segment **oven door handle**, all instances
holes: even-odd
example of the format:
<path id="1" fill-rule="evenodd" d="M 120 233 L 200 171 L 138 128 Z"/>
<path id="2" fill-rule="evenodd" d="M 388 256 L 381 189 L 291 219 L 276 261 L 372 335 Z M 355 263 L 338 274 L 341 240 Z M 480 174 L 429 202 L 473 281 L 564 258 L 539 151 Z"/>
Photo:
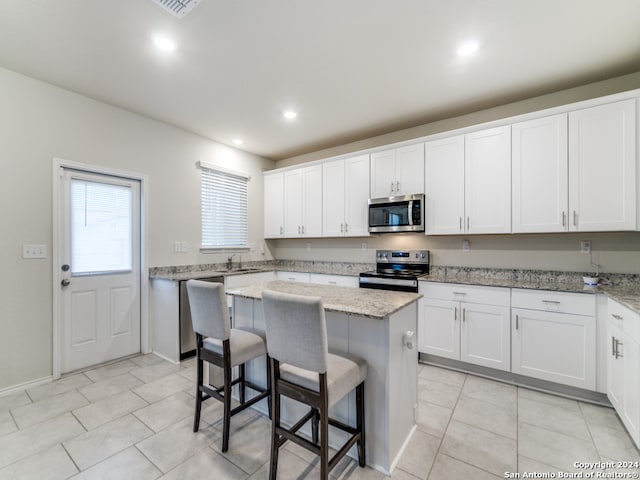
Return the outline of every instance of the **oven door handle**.
<path id="1" fill-rule="evenodd" d="M 413 205 L 414 201 L 412 200 L 411 199 L 408 203 L 408 223 L 410 226 L 414 225 L 413 220 Z"/>
<path id="2" fill-rule="evenodd" d="M 366 284 L 389 285 L 400 286 L 417 287 L 417 279 L 397 279 L 391 278 L 369 277 L 360 277 L 360 284 Z"/>

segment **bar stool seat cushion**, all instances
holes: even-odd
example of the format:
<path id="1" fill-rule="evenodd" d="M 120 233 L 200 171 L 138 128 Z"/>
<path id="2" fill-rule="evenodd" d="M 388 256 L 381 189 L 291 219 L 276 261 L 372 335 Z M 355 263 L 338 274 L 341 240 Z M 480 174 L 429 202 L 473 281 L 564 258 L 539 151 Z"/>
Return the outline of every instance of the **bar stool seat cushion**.
<path id="1" fill-rule="evenodd" d="M 247 327 L 231 328 L 229 339 L 230 348 L 231 366 L 234 367 L 242 364 L 250 360 L 265 354 L 266 350 L 265 332 Z M 203 340 L 203 348 L 220 355 L 223 355 L 223 350 L 222 341 L 215 338 L 209 337 Z"/>
<path id="2" fill-rule="evenodd" d="M 330 353 L 327 354 L 327 380 L 328 400 L 329 406 L 333 405 L 365 380 L 367 375 L 367 365 L 364 360 L 342 353 L 338 355 Z M 297 384 L 313 391 L 319 391 L 319 377 L 318 373 L 300 368 L 292 365 L 283 363 L 280 367 L 281 378 L 289 382 Z"/>

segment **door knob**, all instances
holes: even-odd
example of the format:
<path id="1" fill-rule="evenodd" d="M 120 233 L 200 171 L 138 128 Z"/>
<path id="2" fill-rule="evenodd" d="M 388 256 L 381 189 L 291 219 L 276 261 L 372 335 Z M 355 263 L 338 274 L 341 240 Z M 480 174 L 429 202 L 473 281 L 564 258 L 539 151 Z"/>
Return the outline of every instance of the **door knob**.
<path id="1" fill-rule="evenodd" d="M 64 287 L 65 287 L 71 284 L 70 280 L 65 278 L 61 281 L 61 285 Z"/>

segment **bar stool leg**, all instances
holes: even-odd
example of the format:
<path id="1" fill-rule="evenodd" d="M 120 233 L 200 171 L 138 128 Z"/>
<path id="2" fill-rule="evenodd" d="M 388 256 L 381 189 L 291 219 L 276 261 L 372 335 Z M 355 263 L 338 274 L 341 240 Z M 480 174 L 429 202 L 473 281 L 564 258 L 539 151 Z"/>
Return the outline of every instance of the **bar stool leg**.
<path id="1" fill-rule="evenodd" d="M 242 405 L 245 401 L 246 392 L 245 389 L 245 364 L 241 364 L 240 366 L 239 364 L 239 400 Z"/>
<path id="2" fill-rule="evenodd" d="M 197 371 L 196 398 L 195 414 L 194 417 L 193 432 L 197 432 L 199 428 L 202 400 L 202 393 L 200 388 L 203 384 L 203 361 L 201 357 L 198 349 L 197 355 L 196 366 Z M 202 341 L 201 335 L 197 335 L 197 341 L 199 345 Z"/>
<path id="3" fill-rule="evenodd" d="M 356 399 L 357 421 L 357 429 L 360 433 L 360 437 L 357 443 L 359 464 L 361 468 L 366 465 L 365 442 L 365 415 L 364 392 L 364 382 L 356 387 Z"/>
<path id="4" fill-rule="evenodd" d="M 318 429 L 320 414 L 318 409 L 314 409 L 314 415 L 311 421 L 312 435 L 312 441 L 314 444 L 318 444 Z"/>
<path id="5" fill-rule="evenodd" d="M 224 340 L 224 353 L 225 357 L 224 368 L 223 402 L 224 406 L 223 421 L 223 429 L 222 452 L 228 451 L 230 429 L 231 409 L 231 403 L 232 397 L 231 392 L 232 372 L 230 364 L 230 357 L 228 345 L 228 340 Z"/>
<path id="6" fill-rule="evenodd" d="M 271 450 L 270 459 L 269 480 L 276 480 L 280 437 L 277 431 L 280 427 L 280 396 L 277 392 L 275 387 L 276 383 L 276 376 L 279 372 L 278 364 L 276 360 L 270 359 L 270 374 L 271 382 L 272 422 Z"/>
<path id="7" fill-rule="evenodd" d="M 329 468 L 328 462 L 329 458 L 328 417 L 328 398 L 326 372 L 319 374 L 320 392 L 320 398 L 321 398 L 319 410 L 320 424 L 320 467 L 321 473 L 320 478 L 323 480 L 328 480 Z"/>

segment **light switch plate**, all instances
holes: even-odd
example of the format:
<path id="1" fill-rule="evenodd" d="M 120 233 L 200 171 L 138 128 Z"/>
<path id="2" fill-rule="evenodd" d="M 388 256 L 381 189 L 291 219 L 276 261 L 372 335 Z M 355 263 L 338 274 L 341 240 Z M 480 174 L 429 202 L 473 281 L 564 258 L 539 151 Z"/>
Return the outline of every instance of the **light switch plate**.
<path id="1" fill-rule="evenodd" d="M 46 253 L 47 245 L 23 244 L 22 255 L 23 259 L 43 259 L 47 257 Z"/>

